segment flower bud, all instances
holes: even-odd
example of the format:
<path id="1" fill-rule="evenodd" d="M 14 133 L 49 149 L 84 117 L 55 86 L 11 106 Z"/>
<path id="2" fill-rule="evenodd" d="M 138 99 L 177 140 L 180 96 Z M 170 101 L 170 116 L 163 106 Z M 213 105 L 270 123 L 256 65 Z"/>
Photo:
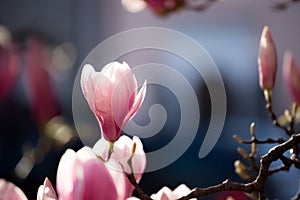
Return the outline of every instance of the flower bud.
<path id="1" fill-rule="evenodd" d="M 290 51 L 286 51 L 284 57 L 283 68 L 283 72 L 284 78 L 286 82 L 288 89 L 289 92 L 293 103 L 300 105 L 300 73 L 299 69 L 291 52 Z"/>
<path id="2" fill-rule="evenodd" d="M 259 45 L 258 61 L 259 73 L 259 83 L 261 88 L 265 90 L 270 90 L 274 88 L 275 83 L 277 67 L 277 56 L 275 44 L 273 40 L 270 32 L 268 27 L 266 26 L 265 26 L 262 32 Z"/>

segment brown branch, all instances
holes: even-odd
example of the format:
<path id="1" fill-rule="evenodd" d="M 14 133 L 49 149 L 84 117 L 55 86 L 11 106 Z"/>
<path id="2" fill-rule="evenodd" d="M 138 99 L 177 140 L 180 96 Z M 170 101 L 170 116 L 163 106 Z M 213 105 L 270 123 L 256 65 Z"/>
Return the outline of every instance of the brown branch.
<path id="1" fill-rule="evenodd" d="M 196 188 L 189 194 L 179 199 L 180 200 L 187 200 L 193 198 L 197 198 L 202 196 L 206 196 L 212 194 L 223 191 L 239 191 L 251 194 L 252 193 L 257 191 L 260 195 L 260 199 L 265 200 L 266 198 L 264 189 L 265 183 L 268 177 L 269 176 L 276 172 L 284 170 L 288 170 L 295 161 L 282 155 L 282 154 L 296 146 L 300 143 L 300 133 L 291 136 L 290 139 L 274 147 L 267 153 L 261 157 L 260 162 L 259 172 L 255 180 L 251 182 L 247 183 L 242 183 L 234 182 L 228 179 L 222 183 L 217 185 L 212 186 L 205 188 Z M 137 183 L 133 173 L 129 174 L 126 174 L 128 178 L 131 183 L 135 188 L 138 193 L 141 200 L 151 200 L 151 198 L 143 192 L 143 191 Z M 282 161 L 284 166 L 277 169 L 269 170 L 271 163 L 279 159 Z M 131 159 L 128 162 L 132 169 Z"/>
<path id="2" fill-rule="evenodd" d="M 270 99 L 268 103 L 267 101 L 266 108 L 269 113 L 269 116 L 271 119 L 273 123 L 273 125 L 274 125 L 280 128 L 285 131 L 285 133 L 289 136 L 293 135 L 292 134 L 292 133 L 289 129 L 284 126 L 280 125 L 280 123 L 279 123 L 276 115 L 273 110 L 271 101 Z"/>
<path id="3" fill-rule="evenodd" d="M 205 188 L 198 188 L 194 189 L 191 193 L 186 196 L 179 199 L 180 200 L 187 200 L 192 198 L 196 198 L 201 196 L 205 196 L 211 194 L 223 191 L 243 191 L 248 193 L 252 193 L 252 191 L 254 191 L 258 190 L 260 186 L 256 183 L 253 182 L 248 184 L 244 184 L 231 181 L 232 180 L 227 179 L 222 183 L 221 184 Z"/>
<path id="4" fill-rule="evenodd" d="M 266 180 L 270 174 L 269 168 L 271 163 L 279 159 L 286 160 L 282 156 L 282 154 L 300 143 L 300 133 L 292 135 L 290 139 L 285 142 L 274 147 L 267 153 L 261 158 L 260 162 L 261 164 L 259 169 L 259 173 L 257 177 L 254 181 L 245 184 L 241 183 L 234 182 L 229 180 L 227 180 L 222 183 L 221 184 L 205 188 L 198 188 L 194 189 L 191 193 L 186 196 L 179 199 L 180 200 L 185 200 L 199 197 L 204 196 L 222 191 L 240 191 L 248 193 L 259 192 L 261 200 L 265 199 L 264 187 Z"/>
<path id="5" fill-rule="evenodd" d="M 141 200 L 152 200 L 148 195 L 144 193 L 144 192 L 141 188 L 136 181 L 136 180 L 133 173 L 129 174 L 127 172 L 126 175 L 131 184 L 133 185 L 135 189 L 138 193 Z"/>
<path id="6" fill-rule="evenodd" d="M 122 164 L 121 165 L 122 168 L 131 184 L 133 185 L 135 189 L 138 193 L 141 200 L 152 200 L 142 189 L 137 182 L 135 176 L 134 177 L 134 172 L 132 164 L 132 159 L 134 155 L 135 149 L 137 147 L 133 147 L 131 156 L 127 162 L 131 170 L 131 173 L 126 173 Z"/>
<path id="7" fill-rule="evenodd" d="M 276 143 L 280 144 L 286 141 L 282 138 L 275 139 L 271 138 L 268 138 L 264 140 L 259 140 L 256 138 L 254 138 L 250 140 L 242 140 L 241 143 L 246 144 L 250 144 L 254 143 L 259 144 L 271 144 Z"/>

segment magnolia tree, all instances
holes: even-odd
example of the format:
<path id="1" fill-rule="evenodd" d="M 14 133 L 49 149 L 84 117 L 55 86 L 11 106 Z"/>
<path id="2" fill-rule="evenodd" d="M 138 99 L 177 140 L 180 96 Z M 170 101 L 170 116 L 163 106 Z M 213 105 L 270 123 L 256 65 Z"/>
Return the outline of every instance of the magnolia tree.
<path id="1" fill-rule="evenodd" d="M 288 171 L 291 167 L 300 168 L 299 151 L 300 134 L 295 127 L 300 118 L 299 114 L 300 96 L 300 71 L 291 52 L 286 51 L 284 57 L 283 74 L 292 102 L 292 108 L 287 110 L 279 118 L 274 112 L 272 106 L 272 91 L 274 87 L 277 70 L 277 57 L 276 48 L 269 29 L 265 27 L 262 33 L 259 46 L 258 60 L 259 72 L 259 84 L 265 95 L 266 109 L 274 126 L 279 127 L 284 133 L 286 137 L 261 139 L 256 136 L 254 122 L 250 127 L 250 139 L 246 140 L 234 134 L 233 138 L 239 143 L 252 145 L 249 153 L 240 147 L 237 151 L 249 164 L 245 164 L 238 160 L 234 162 L 235 172 L 247 182 L 240 183 L 228 179 L 219 184 L 204 188 L 197 188 L 191 189 L 182 184 L 173 190 L 164 187 L 156 193 L 151 195 L 145 194 L 139 184 L 146 166 L 146 157 L 141 140 L 137 137 L 131 138 L 121 134 L 124 127 L 135 115 L 143 103 L 146 92 L 146 80 L 139 91 L 137 91 L 137 82 L 135 77 L 127 63 L 112 62 L 103 67 L 100 72 L 96 72 L 92 66 L 88 64 L 83 67 L 81 77 L 81 85 L 83 94 L 88 104 L 98 121 L 102 134 L 101 139 L 95 143 L 93 148 L 85 147 L 75 152 L 69 148 L 61 158 L 57 169 L 56 192 L 48 178 L 37 190 L 37 200 L 104 200 L 113 199 L 122 200 L 126 199 L 131 200 L 139 199 L 146 200 L 157 200 L 194 199 L 211 194 L 223 191 L 241 191 L 253 199 L 266 199 L 266 182 L 269 176 L 280 171 Z M 0 187 L 1 199 L 8 200 L 23 200 L 27 198 L 21 190 L 10 182 L 0 179 Z M 257 145 L 273 144 L 267 153 L 258 158 L 257 151 Z M 279 159 L 283 165 L 272 169 L 271 164 Z M 300 193 L 298 191 L 293 199 L 300 199 Z M 135 189 L 138 197 L 132 197 L 132 193 Z"/>

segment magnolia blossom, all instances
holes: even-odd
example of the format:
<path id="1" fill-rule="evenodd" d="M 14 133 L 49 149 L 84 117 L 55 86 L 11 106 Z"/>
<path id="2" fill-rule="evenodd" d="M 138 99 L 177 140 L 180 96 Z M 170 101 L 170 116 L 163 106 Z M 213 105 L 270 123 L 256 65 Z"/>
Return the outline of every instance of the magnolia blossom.
<path id="1" fill-rule="evenodd" d="M 123 172 L 111 167 L 112 165 L 117 166 L 117 162 L 110 158 L 110 165 L 99 160 L 93 150 L 88 147 L 84 147 L 75 153 L 73 150 L 68 149 L 62 157 L 59 163 L 57 174 L 57 188 L 58 198 L 49 180 L 45 178 L 44 184 L 38 188 L 37 200 L 106 200 L 108 199 L 123 200 L 131 196 L 134 187 L 132 186 Z"/>
<path id="2" fill-rule="evenodd" d="M 19 188 L 15 185 L 14 184 L 3 179 L 0 179 L 0 199 L 3 200 L 27 200 L 27 198 L 20 188 Z"/>
<path id="3" fill-rule="evenodd" d="M 4 46 L 1 45 L 1 40 L 0 42 L 0 101 L 6 98 L 9 93 L 13 88 L 17 80 L 20 70 L 20 62 L 19 53 L 17 49 L 14 45 Z M 1 31 L 0 33 L 0 38 L 1 36 Z"/>
<path id="4" fill-rule="evenodd" d="M 160 15 L 164 15 L 171 11 L 173 11 L 179 8 L 185 4 L 185 1 L 171 0 L 146 0 L 148 1 L 142 0 L 121 0 L 122 4 L 126 10 L 127 10 L 130 12 L 138 12 L 142 10 L 146 7 L 148 7 L 157 14 Z"/>
<path id="5" fill-rule="evenodd" d="M 137 92 L 137 84 L 136 79 L 127 63 L 123 62 L 122 64 L 117 62 L 112 62 L 103 67 L 102 72 L 95 72 L 94 68 L 91 65 L 87 64 L 83 67 L 81 79 L 81 86 L 85 97 L 91 109 L 97 118 L 101 127 L 104 138 L 111 142 L 115 142 L 120 137 L 122 129 L 128 122 L 128 121 L 134 117 L 143 102 L 146 92 L 146 80 L 138 93 Z"/>
<path id="6" fill-rule="evenodd" d="M 146 166 L 146 157 L 145 153 L 143 149 L 143 145 L 138 137 L 134 137 L 131 139 L 127 136 L 123 135 L 115 142 L 113 148 L 113 152 L 111 156 L 106 165 L 110 173 L 115 175 L 113 180 L 120 190 L 125 191 L 124 198 L 125 199 L 131 195 L 134 188 L 129 181 L 125 176 L 124 169 L 126 173 L 131 173 L 133 172 L 137 182 L 139 182 L 144 171 Z M 106 160 L 108 155 L 109 147 L 109 142 L 102 138 L 96 142 L 93 148 L 94 152 L 101 157 Z M 128 161 L 132 156 L 132 168 L 128 165 Z M 115 178 L 119 176 L 119 179 Z"/>
<path id="7" fill-rule="evenodd" d="M 26 57 L 25 62 L 27 69 L 29 91 L 30 97 L 30 101 L 35 119 L 39 124 L 45 125 L 48 121 L 59 113 L 59 108 L 57 98 L 54 90 L 52 81 L 48 69 L 50 65 L 50 56 L 43 41 L 35 37 L 30 37 L 27 41 Z"/>
<path id="8" fill-rule="evenodd" d="M 283 69 L 283 73 L 287 86 L 293 102 L 297 104 L 298 105 L 300 105 L 300 72 L 299 68 L 298 68 L 295 60 L 294 57 L 291 52 L 287 51 L 286 50 L 284 57 Z"/>
<path id="9" fill-rule="evenodd" d="M 174 190 L 173 191 L 167 187 L 164 187 L 155 194 L 153 194 L 149 197 L 154 200 L 175 200 L 185 196 L 189 194 L 192 190 L 188 188 L 185 184 L 181 184 Z M 135 197 L 131 197 L 126 200 L 139 200 L 139 199 Z M 197 200 L 194 198 L 190 200 Z"/>
<path id="10" fill-rule="evenodd" d="M 146 156 L 141 141 L 138 137 L 134 136 L 132 140 L 127 136 L 123 135 L 114 143 L 113 147 L 113 151 L 109 160 L 107 164 L 112 164 L 112 167 L 116 168 L 117 170 L 121 171 L 125 170 L 125 172 L 130 173 L 132 173 L 130 166 L 129 166 L 127 161 L 132 157 L 132 165 L 133 171 L 136 175 L 136 180 L 140 180 L 141 176 L 145 169 L 146 165 Z M 106 160 L 108 158 L 109 142 L 102 138 L 101 139 L 97 141 L 93 148 L 94 152 L 101 157 Z M 115 165 L 114 166 L 114 162 L 119 164 Z M 113 163 L 108 163 L 111 161 Z"/>
<path id="11" fill-rule="evenodd" d="M 104 164 L 99 161 L 96 156 L 89 147 L 84 147 L 75 153 L 73 150 L 68 149 L 62 157 L 59 164 L 57 174 L 57 190 L 59 198 L 65 200 L 85 200 L 118 199 L 118 192 L 122 193 L 124 191 L 117 191 L 116 185 L 115 185 L 113 180 L 114 178 L 110 173 Z"/>
<path id="12" fill-rule="evenodd" d="M 129 11 L 130 12 L 134 12 L 132 13 L 138 12 L 143 10 L 147 5 L 146 1 L 142 0 L 121 0 L 121 2 L 125 9 Z"/>
<path id="13" fill-rule="evenodd" d="M 260 88 L 270 90 L 274 88 L 275 83 L 277 67 L 277 56 L 275 44 L 272 38 L 269 28 L 265 26 L 262 32 L 259 45 L 258 61 L 259 73 L 259 78 Z"/>

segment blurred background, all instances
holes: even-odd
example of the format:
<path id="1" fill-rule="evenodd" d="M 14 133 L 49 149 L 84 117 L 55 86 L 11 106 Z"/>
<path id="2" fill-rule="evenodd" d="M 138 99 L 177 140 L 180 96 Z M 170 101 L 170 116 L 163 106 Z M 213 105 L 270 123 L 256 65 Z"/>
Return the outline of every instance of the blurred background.
<path id="1" fill-rule="evenodd" d="M 245 138 L 250 137 L 249 126 L 252 121 L 256 121 L 256 130 L 259 138 L 274 136 L 284 136 L 281 130 L 272 127 L 265 108 L 263 95 L 258 84 L 257 57 L 259 39 L 264 24 L 269 26 L 277 47 L 279 68 L 274 96 L 274 109 L 276 113 L 281 113 L 291 105 L 281 75 L 283 52 L 288 48 L 294 53 L 296 60 L 300 61 L 300 29 L 299 14 L 300 4 L 296 3 L 283 10 L 274 9 L 275 1 L 267 0 L 227 0 L 222 3 L 215 3 L 203 11 L 181 10 L 162 17 L 148 8 L 134 14 L 126 10 L 120 0 L 93 1 L 65 0 L 26 0 L 22 1 L 12 0 L 0 0 L 0 7 L 0 177 L 13 182 L 23 190 L 29 199 L 35 199 L 38 187 L 47 175 L 55 186 L 56 171 L 60 157 L 67 148 L 79 149 L 83 145 L 77 135 L 72 114 L 72 93 L 75 77 L 85 57 L 96 45 L 113 35 L 129 29 L 150 26 L 174 29 L 191 37 L 204 47 L 215 62 L 223 78 L 226 90 L 228 109 L 224 129 L 218 142 L 209 155 L 202 159 L 198 159 L 198 153 L 209 124 L 210 110 L 210 100 L 207 88 L 200 75 L 195 77 L 193 70 L 188 67 L 182 71 L 196 90 L 201 112 L 201 119 L 197 136 L 190 147 L 181 158 L 169 166 L 160 170 L 144 174 L 140 185 L 149 195 L 156 192 L 165 185 L 173 189 L 182 182 L 192 188 L 197 186 L 204 187 L 219 183 L 228 178 L 238 181 L 242 181 L 234 172 L 233 162 L 241 157 L 235 151 L 239 145 L 232 138 L 233 133 Z M 145 104 L 136 118 L 147 115 L 147 108 L 154 103 L 161 103 L 166 109 L 169 117 L 163 129 L 152 138 L 143 140 L 146 152 L 158 149 L 173 138 L 179 123 L 179 106 L 174 96 L 166 89 L 150 84 Z M 297 191 L 300 173 L 292 169 L 289 173 L 282 172 L 270 177 L 268 184 L 269 198 L 289 199 Z M 148 50 L 127 55 L 121 58 L 133 66 L 150 62 L 165 62 L 170 65 L 177 63 L 177 58 L 166 53 Z M 228 193 L 209 196 L 207 199 L 225 199 L 229 195 L 241 195 Z M 267 147 L 259 147 L 260 153 L 266 153 Z M 236 199 L 245 198 L 240 196 Z"/>

